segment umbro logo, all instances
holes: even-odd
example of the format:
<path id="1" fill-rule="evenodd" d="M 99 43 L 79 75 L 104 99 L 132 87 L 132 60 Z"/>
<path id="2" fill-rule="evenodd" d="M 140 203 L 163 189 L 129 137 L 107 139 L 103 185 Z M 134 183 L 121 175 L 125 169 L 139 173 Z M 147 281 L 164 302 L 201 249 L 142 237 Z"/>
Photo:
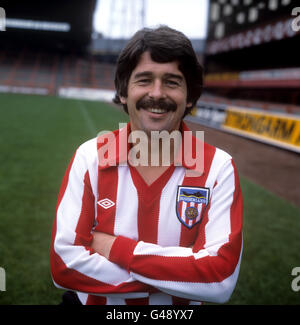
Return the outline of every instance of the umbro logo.
<path id="1" fill-rule="evenodd" d="M 107 209 L 115 205 L 115 203 L 109 199 L 108 198 L 104 198 L 106 199 L 103 199 L 97 202 L 99 205 L 105 209 Z"/>

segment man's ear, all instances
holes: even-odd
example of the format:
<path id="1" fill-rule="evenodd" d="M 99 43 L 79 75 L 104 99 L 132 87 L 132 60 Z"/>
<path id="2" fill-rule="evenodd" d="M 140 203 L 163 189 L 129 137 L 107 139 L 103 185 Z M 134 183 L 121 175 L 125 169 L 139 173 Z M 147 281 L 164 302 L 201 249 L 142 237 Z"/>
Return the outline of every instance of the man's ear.
<path id="1" fill-rule="evenodd" d="M 126 105 L 127 103 L 127 98 L 122 96 L 120 96 L 120 100 L 123 105 Z"/>
<path id="2" fill-rule="evenodd" d="M 193 103 L 191 102 L 187 102 L 186 107 L 188 108 L 192 108 L 193 107 Z"/>

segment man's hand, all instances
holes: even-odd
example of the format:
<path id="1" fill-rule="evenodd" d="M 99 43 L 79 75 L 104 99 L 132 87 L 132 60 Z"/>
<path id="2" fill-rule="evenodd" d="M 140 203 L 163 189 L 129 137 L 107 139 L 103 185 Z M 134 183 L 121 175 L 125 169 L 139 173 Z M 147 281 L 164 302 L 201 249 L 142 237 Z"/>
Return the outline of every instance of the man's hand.
<path id="1" fill-rule="evenodd" d="M 116 237 L 105 233 L 99 232 L 94 232 L 93 235 L 93 239 L 91 247 L 98 253 L 108 259 L 110 252 L 111 248 Z"/>

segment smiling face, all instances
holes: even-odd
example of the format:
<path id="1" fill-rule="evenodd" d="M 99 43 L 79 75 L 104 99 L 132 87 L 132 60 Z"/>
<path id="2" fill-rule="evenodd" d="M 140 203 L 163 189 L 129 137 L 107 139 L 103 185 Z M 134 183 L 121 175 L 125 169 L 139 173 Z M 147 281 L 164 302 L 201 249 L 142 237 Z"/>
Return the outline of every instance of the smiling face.
<path id="1" fill-rule="evenodd" d="M 185 77 L 179 69 L 177 61 L 162 63 L 157 63 L 152 60 L 149 52 L 143 52 L 137 65 L 131 74 L 128 85 L 127 97 L 120 97 L 121 103 L 127 105 L 132 130 L 140 130 L 144 131 L 149 135 L 151 131 L 160 131 L 165 130 L 171 132 L 178 129 L 187 106 L 191 107 L 193 103 L 187 103 L 187 87 Z"/>

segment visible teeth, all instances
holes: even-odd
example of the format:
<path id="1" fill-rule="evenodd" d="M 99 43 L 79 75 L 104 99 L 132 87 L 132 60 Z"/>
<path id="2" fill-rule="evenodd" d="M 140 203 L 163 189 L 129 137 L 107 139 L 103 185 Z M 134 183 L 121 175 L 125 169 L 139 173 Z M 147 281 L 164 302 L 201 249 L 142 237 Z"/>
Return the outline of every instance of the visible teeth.
<path id="1" fill-rule="evenodd" d="M 165 109 L 155 108 L 148 108 L 148 110 L 149 112 L 161 114 L 166 112 L 166 110 Z"/>

